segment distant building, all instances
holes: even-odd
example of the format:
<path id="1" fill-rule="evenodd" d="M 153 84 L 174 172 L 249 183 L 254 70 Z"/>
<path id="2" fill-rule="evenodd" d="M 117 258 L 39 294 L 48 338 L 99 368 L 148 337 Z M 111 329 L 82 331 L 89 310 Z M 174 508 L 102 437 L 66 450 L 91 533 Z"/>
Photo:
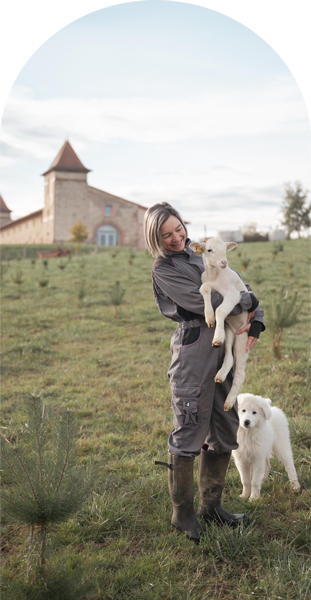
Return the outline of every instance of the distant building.
<path id="1" fill-rule="evenodd" d="M 282 241 L 286 239 L 286 234 L 285 230 L 276 228 L 278 229 L 272 230 L 271 229 L 268 233 L 268 237 L 269 241 Z"/>
<path id="2" fill-rule="evenodd" d="M 241 230 L 236 230 L 234 231 L 221 231 L 217 232 L 217 236 L 221 238 L 223 241 L 228 242 L 243 242 L 244 239 L 243 234 Z"/>
<path id="3" fill-rule="evenodd" d="M 108 193 L 88 185 L 87 180 L 87 175 L 90 170 L 83 165 L 68 141 L 66 141 L 49 168 L 43 175 L 45 179 L 45 188 L 44 207 L 12 222 L 8 214 L 7 222 L 1 229 L 1 244 L 25 244 L 58 243 L 68 242 L 72 236 L 69 231 L 79 219 L 86 227 L 88 231 L 88 237 L 87 242 L 108 245 L 134 246 L 141 249 L 145 247 L 143 232 L 143 220 L 146 207 Z M 10 212 L 1 198 L 4 207 L 2 211 L 6 214 Z"/>
<path id="4" fill-rule="evenodd" d="M 0 228 L 11 222 L 11 212 L 12 212 L 7 206 L 2 196 L 0 194 Z"/>

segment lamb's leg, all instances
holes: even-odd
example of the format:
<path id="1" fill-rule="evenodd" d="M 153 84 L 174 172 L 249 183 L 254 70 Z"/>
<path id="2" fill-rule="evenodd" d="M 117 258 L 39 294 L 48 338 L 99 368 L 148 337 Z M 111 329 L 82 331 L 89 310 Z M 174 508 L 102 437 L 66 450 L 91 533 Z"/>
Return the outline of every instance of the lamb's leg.
<path id="1" fill-rule="evenodd" d="M 231 389 L 226 399 L 224 406 L 224 410 L 227 411 L 231 409 L 235 403 L 238 395 L 240 391 L 245 378 L 245 368 L 248 355 L 245 351 L 247 343 L 248 337 L 247 331 L 243 333 L 235 336 L 235 342 L 234 346 L 235 358 L 234 377 Z"/>
<path id="2" fill-rule="evenodd" d="M 240 292 L 237 290 L 232 290 L 224 299 L 220 306 L 216 309 L 215 313 L 216 321 L 216 328 L 212 343 L 212 345 L 217 347 L 222 345 L 225 340 L 225 334 L 224 323 L 225 319 L 239 302 L 240 300 Z"/>
<path id="3" fill-rule="evenodd" d="M 200 288 L 200 293 L 202 294 L 204 301 L 205 319 L 208 326 L 209 327 L 214 327 L 215 323 L 215 317 L 214 310 L 211 303 L 211 289 L 207 283 L 203 283 Z"/>
<path id="4" fill-rule="evenodd" d="M 235 339 L 235 335 L 229 327 L 225 324 L 225 354 L 223 363 L 221 369 L 217 373 L 215 377 L 215 382 L 222 383 L 226 378 L 229 372 L 233 365 L 234 360 L 232 350 Z"/>

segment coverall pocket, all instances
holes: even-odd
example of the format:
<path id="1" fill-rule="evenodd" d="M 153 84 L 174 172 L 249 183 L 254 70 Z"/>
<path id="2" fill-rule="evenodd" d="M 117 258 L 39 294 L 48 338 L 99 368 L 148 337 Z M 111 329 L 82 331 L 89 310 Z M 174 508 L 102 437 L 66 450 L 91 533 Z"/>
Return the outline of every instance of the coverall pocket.
<path id="1" fill-rule="evenodd" d="M 182 342 L 182 346 L 189 346 L 195 344 L 199 340 L 201 332 L 201 327 L 192 327 L 184 330 Z"/>
<path id="2" fill-rule="evenodd" d="M 174 414 L 174 427 L 176 428 L 182 426 L 190 428 L 195 428 L 199 426 L 200 422 L 200 410 L 199 412 L 200 402 L 201 386 L 188 385 L 186 386 L 178 386 L 173 384 L 171 385 L 172 393 L 172 406 Z"/>

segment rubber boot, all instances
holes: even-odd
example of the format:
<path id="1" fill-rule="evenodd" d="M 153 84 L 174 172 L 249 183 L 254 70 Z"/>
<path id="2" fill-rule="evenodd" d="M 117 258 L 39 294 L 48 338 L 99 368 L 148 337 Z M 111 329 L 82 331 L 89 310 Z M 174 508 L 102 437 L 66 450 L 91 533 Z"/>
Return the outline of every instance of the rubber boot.
<path id="1" fill-rule="evenodd" d="M 178 530 L 186 533 L 187 538 L 193 540 L 198 543 L 205 530 L 204 526 L 200 524 L 195 513 L 193 505 L 193 478 L 194 458 L 190 457 L 180 457 L 169 453 L 169 460 L 168 481 L 169 491 L 173 506 L 172 527 Z"/>
<path id="2" fill-rule="evenodd" d="M 208 451 L 202 448 L 199 460 L 198 473 L 198 482 L 200 497 L 199 505 L 197 515 L 202 518 L 207 522 L 215 521 L 221 524 L 226 524 L 235 527 L 241 523 L 248 524 L 249 518 L 244 514 L 231 514 L 221 507 L 221 498 L 224 486 L 225 478 L 231 455 L 230 453 L 222 454 L 218 454 L 214 452 Z"/>

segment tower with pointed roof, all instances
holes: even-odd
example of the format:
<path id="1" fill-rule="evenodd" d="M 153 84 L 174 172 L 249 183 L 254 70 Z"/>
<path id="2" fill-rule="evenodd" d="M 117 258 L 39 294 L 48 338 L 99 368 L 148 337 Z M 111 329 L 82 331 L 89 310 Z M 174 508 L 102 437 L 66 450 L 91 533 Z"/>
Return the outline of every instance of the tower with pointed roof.
<path id="1" fill-rule="evenodd" d="M 58 153 L 56 157 L 47 171 L 43 173 L 45 180 L 44 207 L 43 212 L 43 222 L 45 225 L 46 234 L 48 241 L 65 241 L 69 239 L 70 235 L 68 231 L 78 219 L 85 223 L 88 219 L 87 201 L 85 202 L 87 194 L 87 175 L 90 171 L 81 162 L 68 140 L 67 140 Z"/>

